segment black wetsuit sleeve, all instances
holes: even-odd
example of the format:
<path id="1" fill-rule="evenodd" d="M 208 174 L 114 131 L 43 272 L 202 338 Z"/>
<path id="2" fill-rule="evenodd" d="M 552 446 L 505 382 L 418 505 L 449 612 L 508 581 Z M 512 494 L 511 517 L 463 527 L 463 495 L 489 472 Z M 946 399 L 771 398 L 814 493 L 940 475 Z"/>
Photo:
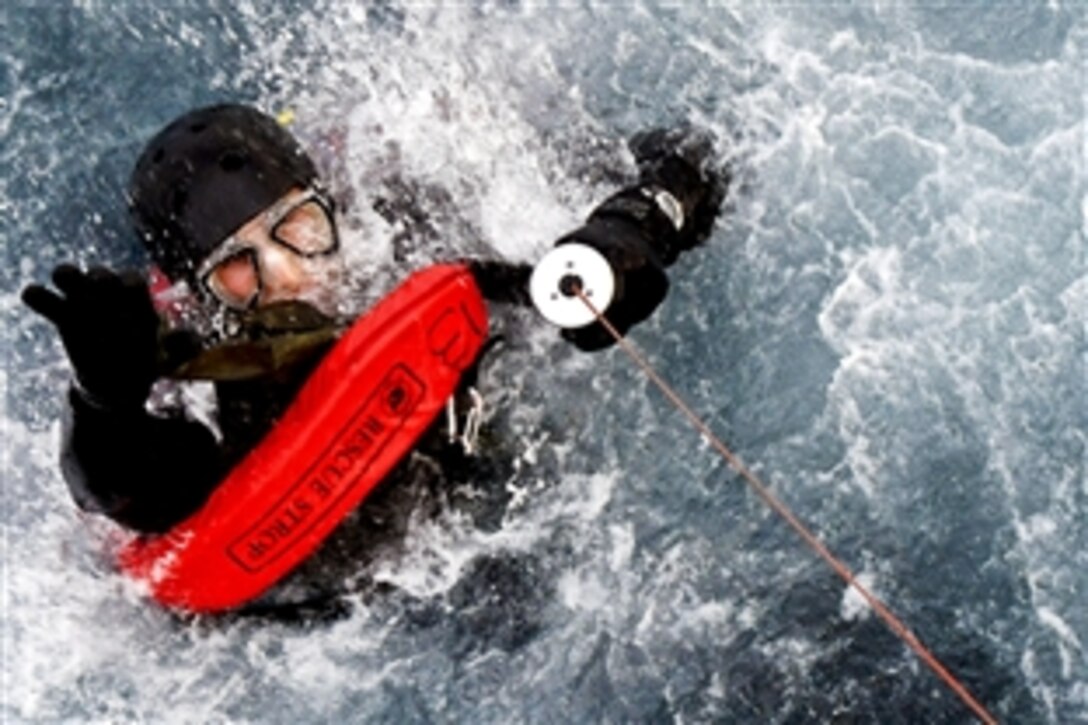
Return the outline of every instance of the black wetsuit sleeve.
<path id="1" fill-rule="evenodd" d="M 613 300 L 603 315 L 622 334 L 649 317 L 666 297 L 669 287 L 666 269 L 674 264 L 680 255 L 701 243 L 709 234 L 724 197 L 727 177 L 699 169 L 675 154 L 643 165 L 641 183 L 619 191 L 592 211 L 584 226 L 559 240 L 555 246 L 572 243 L 588 245 L 602 254 L 611 266 L 616 284 Z M 584 351 L 601 350 L 613 344 L 615 338 L 599 323 L 595 322 L 582 328 L 562 330 L 562 336 Z"/>
<path id="2" fill-rule="evenodd" d="M 64 424 L 61 458 L 62 472 L 74 499 L 82 509 L 102 513 L 125 526 L 143 532 L 165 531 L 201 506 L 224 473 L 216 438 L 203 425 L 180 417 L 162 418 L 150 415 L 142 408 L 115 410 L 91 404 L 74 387 L 68 394 L 69 409 Z"/>
<path id="3" fill-rule="evenodd" d="M 665 216 L 638 186 L 619 192 L 596 208 L 582 227 L 557 241 L 556 246 L 573 243 L 584 244 L 600 252 L 612 268 L 616 286 L 612 302 L 604 315 L 621 335 L 650 315 L 667 296 L 669 281 L 665 270 L 675 259 L 677 231 Z M 561 330 L 561 336 L 583 351 L 594 351 L 606 348 L 613 344 L 615 338 L 599 323 L 595 322 L 585 327 Z"/>
<path id="4" fill-rule="evenodd" d="M 529 292 L 529 280 L 532 273 L 532 266 L 525 264 L 491 260 L 466 260 L 465 263 L 474 277 L 483 297 L 488 301 L 525 306 L 532 304 Z"/>

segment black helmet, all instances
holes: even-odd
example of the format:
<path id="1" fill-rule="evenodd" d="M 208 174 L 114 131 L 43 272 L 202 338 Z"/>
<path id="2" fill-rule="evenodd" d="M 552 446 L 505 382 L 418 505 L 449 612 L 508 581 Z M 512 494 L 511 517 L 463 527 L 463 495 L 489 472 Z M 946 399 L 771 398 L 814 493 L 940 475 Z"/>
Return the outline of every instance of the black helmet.
<path id="1" fill-rule="evenodd" d="M 318 177 L 313 163 L 294 138 L 272 118 L 248 106 L 225 104 L 195 110 L 174 121 L 151 140 L 142 153 L 130 178 L 129 203 L 136 228 L 154 261 L 170 279 L 194 281 L 195 270 L 200 261 L 224 239 L 295 186 L 308 186 Z"/>

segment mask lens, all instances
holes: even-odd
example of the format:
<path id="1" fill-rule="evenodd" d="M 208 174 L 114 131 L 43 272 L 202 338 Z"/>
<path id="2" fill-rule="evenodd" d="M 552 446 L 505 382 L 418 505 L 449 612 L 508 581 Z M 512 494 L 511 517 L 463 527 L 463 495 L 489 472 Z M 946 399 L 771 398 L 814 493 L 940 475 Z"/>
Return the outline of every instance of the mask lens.
<path id="1" fill-rule="evenodd" d="M 313 256 L 329 253 L 337 247 L 336 235 L 330 213 L 317 199 L 311 199 L 291 209 L 271 230 L 271 235 L 275 241 L 304 256 Z"/>
<path id="2" fill-rule="evenodd" d="M 245 309 L 251 306 L 256 299 L 260 289 L 260 280 L 255 253 L 251 250 L 245 250 L 227 258 L 215 266 L 205 277 L 205 285 L 213 294 L 225 304 L 236 309 Z"/>

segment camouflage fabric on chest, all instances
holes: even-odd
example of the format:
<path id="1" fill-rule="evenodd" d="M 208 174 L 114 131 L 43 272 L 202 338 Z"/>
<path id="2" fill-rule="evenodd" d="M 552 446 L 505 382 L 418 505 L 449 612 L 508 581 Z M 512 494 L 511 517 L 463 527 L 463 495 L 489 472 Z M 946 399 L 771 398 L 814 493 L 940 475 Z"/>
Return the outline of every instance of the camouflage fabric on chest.
<path id="1" fill-rule="evenodd" d="M 238 381 L 290 377 L 299 366 L 312 363 L 314 359 L 324 353 L 343 331 L 343 326 L 304 302 L 289 301 L 273 304 L 247 313 L 240 321 L 240 331 L 229 340 L 202 350 L 178 365 L 170 373 L 170 377 L 183 380 Z"/>

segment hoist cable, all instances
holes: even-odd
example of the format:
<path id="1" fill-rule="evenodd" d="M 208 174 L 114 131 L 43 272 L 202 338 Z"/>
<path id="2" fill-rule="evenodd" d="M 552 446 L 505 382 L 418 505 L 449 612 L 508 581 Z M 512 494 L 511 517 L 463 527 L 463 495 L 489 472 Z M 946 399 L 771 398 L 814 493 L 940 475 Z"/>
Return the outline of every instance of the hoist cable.
<path id="1" fill-rule="evenodd" d="M 850 569 L 838 558 L 798 519 L 796 515 L 760 481 L 658 373 L 652 366 L 615 328 L 579 288 L 574 292 L 591 311 L 601 325 L 615 338 L 616 342 L 658 388 L 688 419 L 707 441 L 749 485 L 752 489 L 767 505 L 784 519 L 800 536 L 841 578 L 861 596 L 895 634 L 903 640 L 932 671 L 945 683 L 980 720 L 988 725 L 996 725 L 997 720 L 885 604 L 860 583 Z"/>

